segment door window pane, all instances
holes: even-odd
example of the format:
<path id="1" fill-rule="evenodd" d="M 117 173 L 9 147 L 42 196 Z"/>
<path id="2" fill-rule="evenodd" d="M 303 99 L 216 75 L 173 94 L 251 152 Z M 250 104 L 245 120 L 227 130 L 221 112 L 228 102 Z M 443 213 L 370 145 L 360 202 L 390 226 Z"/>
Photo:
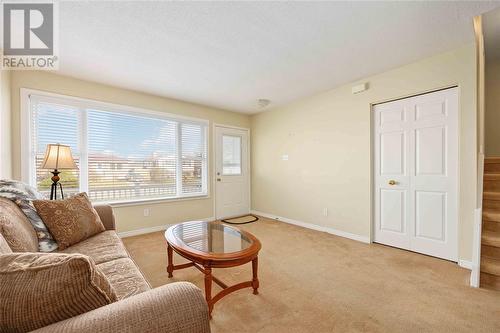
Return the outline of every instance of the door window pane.
<path id="1" fill-rule="evenodd" d="M 223 157 L 222 155 L 223 162 L 222 160 L 223 169 L 222 171 L 223 175 L 241 175 L 241 137 L 235 136 L 223 135 L 222 137 Z"/>

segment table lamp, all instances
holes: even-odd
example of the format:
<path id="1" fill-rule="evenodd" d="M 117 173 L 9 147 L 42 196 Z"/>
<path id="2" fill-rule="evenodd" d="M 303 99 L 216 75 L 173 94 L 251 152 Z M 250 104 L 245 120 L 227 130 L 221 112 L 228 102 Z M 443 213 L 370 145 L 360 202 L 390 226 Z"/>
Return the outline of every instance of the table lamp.
<path id="1" fill-rule="evenodd" d="M 62 200 L 64 197 L 62 185 L 59 181 L 60 180 L 59 173 L 59 169 L 78 169 L 72 156 L 70 147 L 66 145 L 56 144 L 48 144 L 43 162 L 41 168 L 44 169 L 50 169 L 53 175 L 51 178 L 52 181 L 50 199 L 53 200 L 57 200 L 57 187 L 59 186 L 61 193 Z"/>

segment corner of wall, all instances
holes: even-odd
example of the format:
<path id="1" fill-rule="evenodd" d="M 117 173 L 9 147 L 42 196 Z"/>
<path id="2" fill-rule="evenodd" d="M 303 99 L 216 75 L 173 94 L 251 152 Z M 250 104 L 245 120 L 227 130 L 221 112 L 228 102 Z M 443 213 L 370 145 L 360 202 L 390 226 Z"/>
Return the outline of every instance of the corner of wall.
<path id="1" fill-rule="evenodd" d="M 0 71 L 0 178 L 12 178 L 12 155 L 11 124 L 11 72 L 3 70 L 4 71 Z"/>

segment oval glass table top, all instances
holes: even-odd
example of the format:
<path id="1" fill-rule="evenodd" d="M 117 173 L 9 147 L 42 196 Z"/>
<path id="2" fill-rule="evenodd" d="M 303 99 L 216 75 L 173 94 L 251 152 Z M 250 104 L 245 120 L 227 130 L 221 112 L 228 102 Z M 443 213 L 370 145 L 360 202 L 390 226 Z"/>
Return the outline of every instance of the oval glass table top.
<path id="1" fill-rule="evenodd" d="M 222 253 L 220 254 L 239 252 L 249 248 L 253 243 L 253 241 L 243 233 L 236 229 L 217 222 L 212 222 L 197 221 L 193 222 L 188 222 L 175 225 L 172 231 L 175 238 L 181 243 L 193 249 L 207 253 Z"/>

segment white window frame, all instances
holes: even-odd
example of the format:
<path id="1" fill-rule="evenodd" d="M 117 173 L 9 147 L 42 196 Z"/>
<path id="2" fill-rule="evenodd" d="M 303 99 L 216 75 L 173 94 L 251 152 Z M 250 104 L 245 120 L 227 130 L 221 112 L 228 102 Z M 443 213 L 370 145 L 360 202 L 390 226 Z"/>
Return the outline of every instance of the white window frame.
<path id="1" fill-rule="evenodd" d="M 63 101 L 69 105 L 77 107 L 83 110 L 81 117 L 85 115 L 85 109 L 93 108 L 104 111 L 143 116 L 147 115 L 167 120 L 177 121 L 180 130 L 180 122 L 185 123 L 201 124 L 204 125 L 204 135 L 206 155 L 202 169 L 202 193 L 188 194 L 182 194 L 182 187 L 178 187 L 182 182 L 182 171 L 177 178 L 177 195 L 168 197 L 121 200 L 105 202 L 98 201 L 101 203 L 107 203 L 119 206 L 133 205 L 145 202 L 181 201 L 195 199 L 210 198 L 210 183 L 208 169 L 210 164 L 209 127 L 209 120 L 184 116 L 166 112 L 146 109 L 124 105 L 65 95 L 33 89 L 21 88 L 20 93 L 21 129 L 21 181 L 36 187 L 36 175 L 33 154 L 35 153 L 31 138 L 32 129 L 31 96 L 42 98 L 46 100 L 54 99 L 60 102 Z M 79 140 L 83 144 L 80 148 L 80 158 L 82 162 L 80 168 L 80 192 L 88 192 L 87 169 L 88 152 L 86 140 Z M 180 158 L 181 151 L 178 150 L 178 154 L 177 173 L 182 162 Z M 86 116 L 82 123 L 83 129 L 79 132 L 82 137 L 86 126 Z M 181 132 L 177 133 L 180 139 Z"/>

